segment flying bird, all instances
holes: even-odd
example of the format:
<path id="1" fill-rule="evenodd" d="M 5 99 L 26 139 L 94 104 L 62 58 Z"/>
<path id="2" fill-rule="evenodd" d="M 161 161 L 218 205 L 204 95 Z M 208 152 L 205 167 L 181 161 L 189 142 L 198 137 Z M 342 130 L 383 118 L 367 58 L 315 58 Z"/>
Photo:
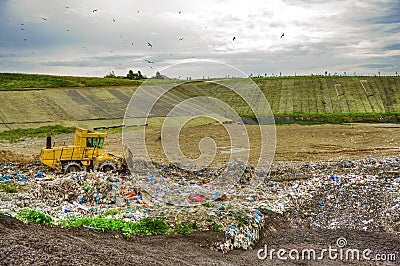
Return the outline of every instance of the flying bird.
<path id="1" fill-rule="evenodd" d="M 69 8 L 69 6 L 64 7 L 67 8 Z"/>
<path id="2" fill-rule="evenodd" d="M 145 59 L 146 62 L 150 64 L 154 64 L 154 62 L 149 60 L 147 60 Z"/>
<path id="3" fill-rule="evenodd" d="M 180 14 L 183 12 L 181 11 L 177 12 Z"/>
<path id="4" fill-rule="evenodd" d="M 147 45 L 151 48 L 152 48 L 152 44 L 148 42 L 147 41 Z"/>
<path id="5" fill-rule="evenodd" d="M 284 37 L 284 33 L 283 32 L 280 38 Z"/>
<path id="6" fill-rule="evenodd" d="M 24 30 L 24 28 L 21 28 L 21 30 Z"/>
<path id="7" fill-rule="evenodd" d="M 183 37 L 178 39 L 180 40 L 181 41 L 185 38 Z"/>
<path id="8" fill-rule="evenodd" d="M 93 13 L 98 11 L 99 10 L 95 9 L 92 11 Z"/>
<path id="9" fill-rule="evenodd" d="M 25 24 L 23 23 L 19 24 L 22 26 Z"/>
<path id="10" fill-rule="evenodd" d="M 42 17 L 42 20 L 47 21 L 47 18 Z"/>
<path id="11" fill-rule="evenodd" d="M 234 36 L 232 40 L 235 41 L 236 37 Z"/>
<path id="12" fill-rule="evenodd" d="M 24 38 L 24 42 L 28 39 Z"/>
<path id="13" fill-rule="evenodd" d="M 113 21 L 114 22 L 116 22 L 114 18 Z"/>

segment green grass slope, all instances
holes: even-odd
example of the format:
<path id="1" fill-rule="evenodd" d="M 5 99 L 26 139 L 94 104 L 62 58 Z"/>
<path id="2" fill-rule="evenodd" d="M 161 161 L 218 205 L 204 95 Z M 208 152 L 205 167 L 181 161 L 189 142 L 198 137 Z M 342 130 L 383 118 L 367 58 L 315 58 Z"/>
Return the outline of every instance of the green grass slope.
<path id="1" fill-rule="evenodd" d="M 29 128 L 47 125 L 79 126 L 91 128 L 96 127 L 121 125 L 128 103 L 140 82 L 121 79 L 115 80 L 126 82 L 126 86 L 115 87 L 104 83 L 90 83 L 91 79 L 108 80 L 99 78 L 62 77 L 25 74 L 0 74 L 0 131 L 19 128 Z M 318 122 L 386 121 L 400 121 L 400 77 L 341 77 L 315 76 L 306 77 L 259 78 L 254 80 L 266 97 L 277 121 L 284 122 L 295 122 L 299 121 Z M 169 111 L 182 101 L 197 96 L 208 96 L 225 102 L 243 117 L 254 117 L 250 107 L 241 97 L 228 88 L 211 82 L 191 82 L 178 85 L 174 84 L 171 89 L 159 98 L 155 98 L 156 90 L 151 89 L 158 81 L 152 79 L 152 83 L 143 94 L 143 105 L 154 104 L 150 114 L 155 117 L 167 115 Z M 62 86 L 75 88 L 68 88 L 33 90 L 18 90 L 18 88 L 39 88 L 54 87 L 58 78 Z M 200 100 L 192 106 L 193 110 L 200 109 L 204 101 Z M 256 105 L 264 104 L 261 100 L 254 97 L 251 104 Z M 93 88 L 78 88 L 83 84 L 98 84 Z M 159 86 L 171 86 L 171 82 L 162 81 Z M 240 84 L 241 80 L 235 80 L 236 85 Z M 212 110 L 218 113 L 218 106 Z M 136 116 L 134 111 L 131 115 Z"/>
<path id="2" fill-rule="evenodd" d="M 140 85 L 141 81 L 118 78 L 110 78 L 88 77 L 63 76 L 45 75 L 33 74 L 11 73 L 0 73 L 0 90 L 27 90 L 49 88 L 79 87 L 93 87 L 116 86 L 133 86 Z"/>
<path id="3" fill-rule="evenodd" d="M 373 113 L 400 112 L 400 77 L 314 77 L 316 78 L 298 77 L 300 78 L 265 80 L 255 80 L 266 96 L 274 113 L 277 114 L 306 113 L 310 114 L 321 113 Z"/>

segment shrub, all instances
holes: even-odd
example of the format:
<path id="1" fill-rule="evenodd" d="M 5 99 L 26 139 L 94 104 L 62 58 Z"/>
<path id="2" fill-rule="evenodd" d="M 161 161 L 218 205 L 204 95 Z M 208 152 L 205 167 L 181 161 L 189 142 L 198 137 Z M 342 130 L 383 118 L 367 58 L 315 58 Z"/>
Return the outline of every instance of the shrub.
<path id="1" fill-rule="evenodd" d="M 48 215 L 43 213 L 44 212 L 27 209 L 23 209 L 17 214 L 16 218 L 22 221 L 27 222 L 31 222 L 39 224 L 46 224 L 50 225 L 54 223 L 53 222 L 52 218 Z"/>

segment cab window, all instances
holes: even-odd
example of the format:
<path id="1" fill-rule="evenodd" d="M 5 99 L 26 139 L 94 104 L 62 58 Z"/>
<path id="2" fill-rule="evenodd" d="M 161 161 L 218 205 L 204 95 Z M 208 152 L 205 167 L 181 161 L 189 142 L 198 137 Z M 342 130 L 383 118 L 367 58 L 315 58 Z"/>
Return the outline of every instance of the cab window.
<path id="1" fill-rule="evenodd" d="M 91 147 L 95 148 L 96 146 L 97 138 L 87 138 L 87 147 Z"/>
<path id="2" fill-rule="evenodd" d="M 99 149 L 103 148 L 104 140 L 104 138 L 99 138 L 98 141 L 98 148 L 101 148 Z"/>

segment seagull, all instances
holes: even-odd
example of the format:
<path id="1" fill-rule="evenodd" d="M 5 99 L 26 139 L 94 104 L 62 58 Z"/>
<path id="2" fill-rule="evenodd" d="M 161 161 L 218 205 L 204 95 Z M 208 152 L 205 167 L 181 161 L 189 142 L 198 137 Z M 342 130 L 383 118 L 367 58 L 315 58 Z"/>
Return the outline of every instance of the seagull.
<path id="1" fill-rule="evenodd" d="M 150 64 L 155 64 L 153 63 L 155 62 L 151 61 L 145 59 L 146 62 Z"/>
<path id="2" fill-rule="evenodd" d="M 64 7 L 67 8 L 69 8 L 69 6 Z"/>
<path id="3" fill-rule="evenodd" d="M 233 40 L 234 42 L 236 38 L 236 37 L 234 35 Z"/>
<path id="4" fill-rule="evenodd" d="M 23 23 L 19 24 L 22 26 L 25 24 Z"/>
<path id="5" fill-rule="evenodd" d="M 95 9 L 92 11 L 93 13 L 98 11 L 99 10 Z"/>
<path id="6" fill-rule="evenodd" d="M 284 37 L 284 33 L 283 32 L 280 38 Z"/>
<path id="7" fill-rule="evenodd" d="M 180 40 L 181 41 L 185 38 L 183 37 L 178 39 Z"/>
<path id="8" fill-rule="evenodd" d="M 47 21 L 47 18 L 42 17 L 42 20 Z"/>
<path id="9" fill-rule="evenodd" d="M 114 22 L 116 22 L 114 18 L 113 21 Z"/>
<path id="10" fill-rule="evenodd" d="M 152 48 L 152 44 L 148 42 L 147 41 L 147 45 L 151 48 Z"/>

